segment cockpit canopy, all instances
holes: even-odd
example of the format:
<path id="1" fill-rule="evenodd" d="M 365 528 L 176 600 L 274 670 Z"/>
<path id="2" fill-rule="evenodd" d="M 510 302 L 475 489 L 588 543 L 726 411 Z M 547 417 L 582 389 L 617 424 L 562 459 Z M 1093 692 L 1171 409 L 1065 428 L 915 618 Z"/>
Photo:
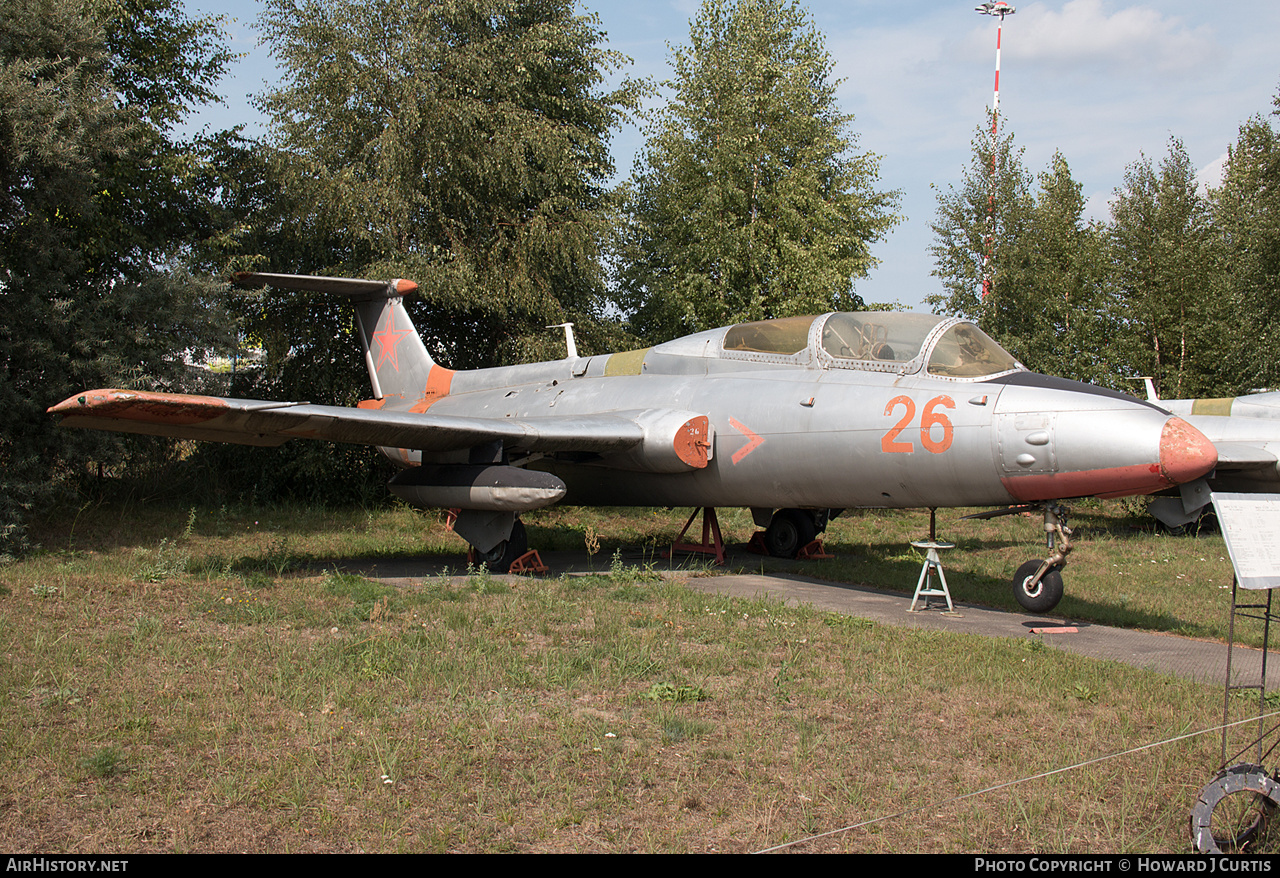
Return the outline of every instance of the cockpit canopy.
<path id="1" fill-rule="evenodd" d="M 793 317 L 740 324 L 727 329 L 722 346 L 727 357 L 781 361 L 809 353 L 809 362 L 820 362 L 830 368 L 911 373 L 925 368 L 929 375 L 962 379 L 983 378 L 1024 368 L 1010 354 L 972 323 L 934 315 L 899 312 L 838 312 L 815 317 Z"/>

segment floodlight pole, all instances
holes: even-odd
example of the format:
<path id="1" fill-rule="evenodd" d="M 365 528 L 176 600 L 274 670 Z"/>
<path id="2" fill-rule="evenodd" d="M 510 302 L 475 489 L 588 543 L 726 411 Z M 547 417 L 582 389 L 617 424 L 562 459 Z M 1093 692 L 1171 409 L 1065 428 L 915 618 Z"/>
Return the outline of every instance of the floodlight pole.
<path id="1" fill-rule="evenodd" d="M 1000 0 L 988 1 L 974 8 L 982 14 L 998 17 L 995 64 L 994 94 L 992 107 L 991 146 L 991 168 L 988 207 L 988 231 L 985 242 L 985 250 L 983 264 L 982 297 L 985 302 L 991 287 L 991 266 L 993 258 L 995 224 L 994 215 L 994 200 L 997 170 L 998 124 L 999 82 L 1003 17 L 1016 11 L 1013 6 Z"/>

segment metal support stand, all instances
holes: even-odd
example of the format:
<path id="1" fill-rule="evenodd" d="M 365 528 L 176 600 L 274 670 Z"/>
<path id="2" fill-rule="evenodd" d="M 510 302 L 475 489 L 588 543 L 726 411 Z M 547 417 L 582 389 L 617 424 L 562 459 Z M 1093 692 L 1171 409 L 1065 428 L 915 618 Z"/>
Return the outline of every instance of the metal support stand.
<path id="1" fill-rule="evenodd" d="M 1272 610 L 1273 590 L 1266 590 L 1265 603 L 1239 603 L 1239 591 L 1238 580 L 1233 575 L 1231 612 L 1227 646 L 1228 650 L 1224 691 L 1222 748 L 1222 769 L 1232 761 L 1239 761 L 1251 747 L 1255 750 L 1253 762 L 1261 766 L 1276 748 L 1280 740 L 1273 741 L 1264 754 L 1263 745 L 1266 739 L 1277 731 L 1274 727 L 1268 733 L 1264 728 L 1264 717 L 1266 713 L 1267 673 L 1270 639 L 1271 620 L 1280 619 Z M 1234 652 L 1234 638 L 1237 617 L 1255 619 L 1263 622 L 1263 644 L 1261 652 L 1261 676 L 1256 683 L 1234 683 L 1232 677 L 1232 659 Z M 1226 727 L 1231 721 L 1230 715 L 1231 694 L 1237 691 L 1257 691 L 1258 720 L 1256 740 L 1228 756 L 1228 731 Z"/>
<path id="2" fill-rule="evenodd" d="M 727 562 L 715 507 L 695 508 L 677 539 L 665 556 L 670 558 L 677 552 L 700 553 L 714 555 L 717 566 L 722 566 Z M 685 536 L 700 511 L 703 515 L 702 526 L 702 542 L 697 544 L 684 542 Z"/>
<path id="3" fill-rule="evenodd" d="M 1201 853 L 1252 852 L 1258 848 L 1280 802 L 1280 788 L 1267 764 L 1278 745 L 1277 725 L 1265 730 L 1267 664 L 1271 621 L 1276 617 L 1272 610 L 1272 589 L 1267 590 L 1265 603 L 1239 604 L 1239 582 L 1233 575 L 1232 598 L 1224 695 L 1221 768 L 1213 780 L 1202 789 L 1191 811 L 1190 829 L 1193 843 Z M 1237 617 L 1260 619 L 1264 626 L 1261 672 L 1257 683 L 1235 684 L 1232 680 L 1232 658 Z M 1258 720 L 1256 738 L 1229 755 L 1228 746 L 1231 694 L 1243 690 L 1257 690 Z"/>
<path id="4" fill-rule="evenodd" d="M 1213 493 L 1211 497 L 1232 564 L 1233 574 L 1223 709 L 1221 762 L 1216 776 L 1202 789 L 1191 811 L 1190 832 L 1197 850 L 1204 853 L 1260 851 L 1272 843 L 1266 840 L 1268 826 L 1280 811 L 1280 785 L 1272 763 L 1280 743 L 1280 724 L 1268 717 L 1267 677 L 1272 619 L 1280 619 L 1274 611 L 1272 593 L 1280 584 L 1280 566 L 1274 550 L 1280 531 L 1280 494 Z M 1237 619 L 1250 618 L 1263 622 L 1261 661 L 1257 680 L 1237 683 L 1232 676 Z M 1244 691 L 1257 691 L 1256 727 L 1247 714 L 1234 729 L 1251 729 L 1252 738 L 1237 750 L 1229 747 L 1232 695 Z M 1251 603 L 1241 603 L 1241 590 L 1267 593 L 1250 597 Z M 1249 704 L 1248 697 L 1236 701 Z"/>
<path id="5" fill-rule="evenodd" d="M 930 534 L 928 539 L 914 541 L 910 544 L 917 549 L 927 550 L 909 612 L 916 612 L 917 603 L 923 598 L 924 603 L 920 610 L 929 610 L 931 597 L 941 597 L 945 599 L 948 613 L 955 614 L 954 608 L 938 551 L 954 548 L 954 543 L 938 540 L 936 534 L 936 508 L 930 508 Z M 933 577 L 936 572 L 940 586 L 934 587 Z"/>

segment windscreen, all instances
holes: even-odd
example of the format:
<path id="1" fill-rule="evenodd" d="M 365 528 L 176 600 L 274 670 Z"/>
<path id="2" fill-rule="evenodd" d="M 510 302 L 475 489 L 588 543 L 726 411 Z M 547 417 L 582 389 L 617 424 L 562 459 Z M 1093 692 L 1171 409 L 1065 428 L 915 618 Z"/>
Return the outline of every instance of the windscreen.
<path id="1" fill-rule="evenodd" d="M 934 347 L 929 359 L 928 370 L 930 374 L 951 377 L 980 377 L 1018 369 L 1018 363 L 1010 354 L 973 324 L 960 323 L 945 332 Z"/>

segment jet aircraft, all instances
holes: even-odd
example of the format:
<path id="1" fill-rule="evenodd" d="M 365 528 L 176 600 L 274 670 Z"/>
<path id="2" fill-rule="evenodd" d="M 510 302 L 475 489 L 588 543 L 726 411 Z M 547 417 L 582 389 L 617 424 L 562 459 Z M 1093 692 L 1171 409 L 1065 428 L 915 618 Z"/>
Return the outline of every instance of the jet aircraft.
<path id="1" fill-rule="evenodd" d="M 1152 515 L 1170 530 L 1177 532 L 1194 525 L 1209 506 L 1211 492 L 1270 493 L 1280 491 L 1280 392 L 1262 392 L 1231 398 L 1159 400 L 1151 379 L 1146 378 L 1147 399 L 1189 422 L 1212 441 L 1218 451 L 1218 464 L 1211 473 L 1152 498 L 1149 509 Z"/>
<path id="2" fill-rule="evenodd" d="M 768 320 L 708 330 L 643 349 L 592 356 L 569 355 L 563 360 L 457 372 L 433 361 L 402 303 L 415 283 L 256 273 L 238 276 L 239 284 L 344 295 L 351 298 L 374 397 L 356 408 L 107 389 L 85 391 L 52 407 L 63 425 L 268 446 L 299 438 L 374 445 L 403 468 L 390 482 L 390 491 L 415 506 L 460 509 L 453 528 L 489 563 L 504 571 L 528 543 L 518 514 L 553 504 L 703 507 L 749 506 L 770 554 L 791 557 L 845 507 L 922 508 L 1020 505 L 1043 510 L 1050 552 L 1021 566 L 1013 584 L 1019 602 L 1030 611 L 1048 612 L 1062 596 L 1061 568 L 1069 548 L 1059 500 L 1148 494 L 1197 479 L 1215 467 L 1215 447 L 1188 422 L 1129 395 L 1030 372 L 971 322 L 911 313 L 835 313 Z"/>

